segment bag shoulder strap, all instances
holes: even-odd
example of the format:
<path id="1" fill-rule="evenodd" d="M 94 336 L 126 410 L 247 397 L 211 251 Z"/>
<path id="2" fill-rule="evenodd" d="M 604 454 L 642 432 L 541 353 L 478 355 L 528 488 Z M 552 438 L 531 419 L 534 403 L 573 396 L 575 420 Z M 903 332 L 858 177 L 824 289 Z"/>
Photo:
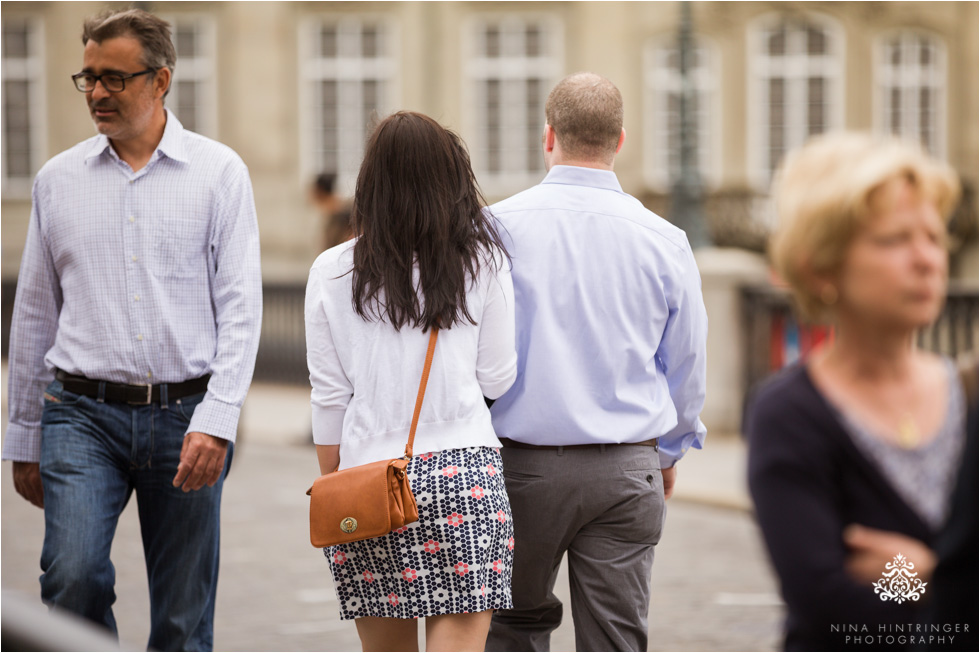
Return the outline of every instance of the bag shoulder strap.
<path id="1" fill-rule="evenodd" d="M 421 378 L 408 440 L 405 451 L 405 457 L 410 460 L 413 455 L 413 448 L 416 431 L 432 361 L 438 333 L 438 328 L 432 327 L 425 362 Z"/>

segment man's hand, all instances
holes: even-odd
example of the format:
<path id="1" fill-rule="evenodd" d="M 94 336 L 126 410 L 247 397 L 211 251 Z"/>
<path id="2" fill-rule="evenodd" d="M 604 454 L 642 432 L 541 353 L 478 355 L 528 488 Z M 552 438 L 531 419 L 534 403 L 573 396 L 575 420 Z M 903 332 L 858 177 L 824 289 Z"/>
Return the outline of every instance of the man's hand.
<path id="1" fill-rule="evenodd" d="M 669 468 L 661 469 L 664 489 L 664 498 L 667 499 L 671 498 L 676 481 L 677 470 L 676 465 Z"/>
<path id="2" fill-rule="evenodd" d="M 32 504 L 43 509 L 44 505 L 43 488 L 39 468 L 39 463 L 33 462 L 21 462 L 13 461 L 13 477 L 15 489 L 18 493 Z"/>
<path id="3" fill-rule="evenodd" d="M 199 432 L 188 432 L 184 439 L 177 472 L 173 481 L 173 487 L 181 487 L 184 492 L 201 489 L 205 485 L 212 486 L 220 479 L 224 466 L 229 441 Z"/>
<path id="4" fill-rule="evenodd" d="M 928 581 L 931 577 L 937 561 L 934 552 L 923 542 L 899 533 L 870 528 L 853 523 L 845 529 L 843 535 L 844 542 L 850 549 L 845 564 L 848 573 L 859 582 L 872 583 L 881 578 L 887 563 L 892 562 L 895 556 L 900 553 L 915 565 L 915 569 L 922 581 Z"/>

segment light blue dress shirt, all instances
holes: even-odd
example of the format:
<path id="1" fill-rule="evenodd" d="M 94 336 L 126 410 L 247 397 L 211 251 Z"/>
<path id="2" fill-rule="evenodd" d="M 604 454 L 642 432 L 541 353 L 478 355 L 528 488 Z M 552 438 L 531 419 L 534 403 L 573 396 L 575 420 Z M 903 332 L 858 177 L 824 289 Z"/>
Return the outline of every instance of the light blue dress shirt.
<path id="1" fill-rule="evenodd" d="M 177 383 L 211 373 L 207 394 L 194 413 L 189 429 L 232 440 L 253 372 L 260 331 L 262 302 L 258 231 L 251 184 L 246 166 L 230 148 L 185 129 L 168 109 L 165 132 L 149 163 L 136 173 L 119 158 L 105 135 L 97 135 L 52 158 L 38 173 L 34 183 L 32 212 L 19 277 L 12 323 L 9 362 L 9 423 L 3 447 L 3 459 L 33 462 L 39 460 L 42 395 L 56 368 L 94 379 L 131 384 Z"/>
<path id="2" fill-rule="evenodd" d="M 707 431 L 699 418 L 705 396 L 707 319 L 701 292 L 700 276 L 685 233 L 645 208 L 638 200 L 623 192 L 614 172 L 580 167 L 553 166 L 542 183 L 490 207 L 501 224 L 504 241 L 512 258 L 516 308 L 517 378 L 513 386 L 490 409 L 497 436 L 535 445 L 561 445 L 639 442 L 659 437 L 661 467 L 671 467 L 690 447 L 701 448 Z"/>

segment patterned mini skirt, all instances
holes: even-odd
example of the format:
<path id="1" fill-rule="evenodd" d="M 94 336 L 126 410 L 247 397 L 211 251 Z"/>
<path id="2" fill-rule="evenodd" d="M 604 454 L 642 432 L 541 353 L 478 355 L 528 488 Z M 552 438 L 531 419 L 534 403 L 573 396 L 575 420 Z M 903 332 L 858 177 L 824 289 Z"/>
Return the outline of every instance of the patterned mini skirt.
<path id="1" fill-rule="evenodd" d="M 447 614 L 512 608 L 511 589 L 514 544 L 512 516 L 502 473 L 502 461 L 497 448 L 474 447 L 415 455 L 408 466 L 408 478 L 419 509 L 419 520 L 381 537 L 324 548 L 333 576 L 342 620 L 365 617 L 416 618 Z"/>

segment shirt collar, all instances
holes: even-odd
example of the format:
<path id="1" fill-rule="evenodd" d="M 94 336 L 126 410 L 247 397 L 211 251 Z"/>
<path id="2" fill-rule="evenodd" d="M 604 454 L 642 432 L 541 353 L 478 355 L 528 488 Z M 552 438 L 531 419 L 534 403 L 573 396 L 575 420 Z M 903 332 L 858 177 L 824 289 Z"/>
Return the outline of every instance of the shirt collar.
<path id="1" fill-rule="evenodd" d="M 108 149 L 111 150 L 110 143 L 107 137 L 103 134 L 98 134 L 93 140 L 91 145 L 85 157 L 86 162 L 91 159 L 99 156 Z"/>
<path id="2" fill-rule="evenodd" d="M 167 120 L 163 136 L 157 148 L 161 153 L 176 161 L 183 163 L 188 162 L 185 152 L 183 137 L 184 128 L 175 115 L 169 109 L 165 109 L 167 116 Z"/>
<path id="3" fill-rule="evenodd" d="M 615 191 L 622 193 L 622 188 L 614 171 L 575 166 L 555 165 L 549 171 L 542 184 L 560 184 L 586 186 Z"/>
<path id="4" fill-rule="evenodd" d="M 185 154 L 182 137 L 184 130 L 183 126 L 169 108 L 165 108 L 167 118 L 164 133 L 157 147 L 157 152 L 181 163 L 189 162 Z M 85 161 L 102 155 L 107 149 L 114 155 L 109 139 L 103 134 L 98 134 L 94 140 L 85 157 Z"/>

